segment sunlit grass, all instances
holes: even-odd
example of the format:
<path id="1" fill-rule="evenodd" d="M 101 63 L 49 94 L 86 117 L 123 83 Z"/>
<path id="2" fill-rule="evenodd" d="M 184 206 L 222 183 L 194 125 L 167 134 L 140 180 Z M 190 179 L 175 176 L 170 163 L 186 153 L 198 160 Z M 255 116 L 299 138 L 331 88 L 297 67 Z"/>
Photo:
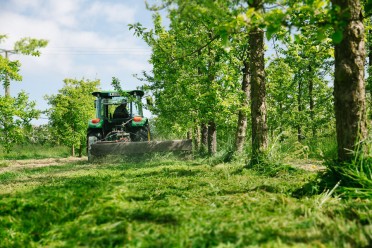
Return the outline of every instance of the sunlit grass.
<path id="1" fill-rule="evenodd" d="M 65 146 L 53 145 L 45 144 L 47 145 L 33 144 L 27 144 L 23 145 L 17 145 L 12 149 L 10 153 L 5 153 L 0 144 L 0 159 L 34 159 L 49 158 L 53 158 L 68 157 L 70 154 L 70 149 Z"/>
<path id="2" fill-rule="evenodd" d="M 95 164 L 79 163 L 35 169 L 28 169 L 0 174 L 0 247 L 177 247 L 263 247 L 359 247 L 368 246 L 371 241 L 371 213 L 372 205 L 370 199 L 360 200 L 344 200 L 325 193 L 318 195 L 299 197 L 295 193 L 316 177 L 316 174 L 279 166 L 274 170 L 269 170 L 245 169 L 243 165 L 222 163 L 211 166 L 201 160 L 178 161 L 171 158 L 156 157 L 142 162 L 138 160 L 116 164 L 110 163 Z"/>

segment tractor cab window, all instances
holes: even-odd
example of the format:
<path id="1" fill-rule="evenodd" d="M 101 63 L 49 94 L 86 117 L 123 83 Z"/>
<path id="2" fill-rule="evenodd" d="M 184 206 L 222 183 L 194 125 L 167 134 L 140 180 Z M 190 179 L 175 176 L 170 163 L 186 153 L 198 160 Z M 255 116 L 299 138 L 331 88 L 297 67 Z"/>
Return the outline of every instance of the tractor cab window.
<path id="1" fill-rule="evenodd" d="M 126 98 L 124 97 L 115 97 L 111 99 L 103 99 L 102 117 L 103 116 L 104 116 L 108 119 L 129 118 L 130 108 Z"/>
<path id="2" fill-rule="evenodd" d="M 132 117 L 137 116 L 143 116 L 143 112 L 142 107 L 141 98 L 140 96 L 136 96 L 136 102 L 135 100 L 131 106 L 132 108 L 131 114 L 132 112 Z"/>

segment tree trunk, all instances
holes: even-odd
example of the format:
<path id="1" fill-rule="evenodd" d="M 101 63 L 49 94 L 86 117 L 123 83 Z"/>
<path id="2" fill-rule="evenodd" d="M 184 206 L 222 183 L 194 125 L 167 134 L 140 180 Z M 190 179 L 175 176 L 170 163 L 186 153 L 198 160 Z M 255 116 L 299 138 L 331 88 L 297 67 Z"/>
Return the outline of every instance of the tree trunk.
<path id="1" fill-rule="evenodd" d="M 71 156 L 74 157 L 75 157 L 75 147 L 76 146 L 72 145 L 71 152 Z"/>
<path id="2" fill-rule="evenodd" d="M 211 156 L 216 154 L 217 150 L 217 132 L 216 125 L 214 121 L 210 121 L 208 124 L 208 154 Z"/>
<path id="3" fill-rule="evenodd" d="M 200 146 L 200 129 L 198 125 L 195 125 L 193 131 L 193 142 L 194 150 L 197 151 L 199 150 Z"/>
<path id="4" fill-rule="evenodd" d="M 201 126 L 201 138 L 200 153 L 203 155 L 205 155 L 207 150 L 208 144 L 208 127 L 204 122 Z"/>
<path id="5" fill-rule="evenodd" d="M 368 52 L 369 63 L 368 64 L 371 68 L 372 64 L 372 30 L 370 29 L 369 28 L 368 35 L 369 35 L 368 39 L 368 43 L 367 43 L 369 47 L 368 48 L 369 51 Z M 370 17 L 370 23 L 372 23 L 372 17 Z M 372 76 L 371 74 L 370 76 Z"/>
<path id="6" fill-rule="evenodd" d="M 343 38 L 341 42 L 335 45 L 335 71 L 334 94 L 335 100 L 336 128 L 338 148 L 338 159 L 341 161 L 348 161 L 354 157 L 350 150 L 360 149 L 358 142 L 364 140 L 367 135 L 366 119 L 365 98 L 364 66 L 366 53 L 365 49 L 364 32 L 364 28 L 362 10 L 360 0 L 332 0 L 332 4 L 340 7 L 340 12 L 345 14 L 343 20 L 345 24 L 343 28 Z"/>
<path id="7" fill-rule="evenodd" d="M 8 73 L 6 73 L 5 77 L 4 86 L 5 92 L 5 96 L 10 96 L 10 81 Z M 8 53 L 11 51 L 5 50 L 5 58 L 8 59 L 9 57 Z"/>
<path id="8" fill-rule="evenodd" d="M 243 98 L 241 105 L 241 109 L 239 110 L 238 117 L 238 122 L 236 134 L 235 145 L 235 150 L 238 154 L 242 153 L 244 146 L 246 137 L 247 123 L 247 117 L 246 110 L 248 107 L 249 101 L 250 87 L 249 89 L 250 84 L 249 83 L 250 79 L 249 70 L 249 65 L 248 61 L 244 61 L 243 76 L 242 86 Z"/>
<path id="9" fill-rule="evenodd" d="M 265 77 L 264 46 L 264 33 L 260 28 L 255 28 L 249 32 L 250 58 L 251 82 L 251 108 L 252 130 L 252 158 L 251 160 L 253 164 L 258 163 L 261 157 L 263 156 L 268 144 L 267 131 L 266 108 L 266 98 Z M 256 6 L 252 5 L 252 7 L 257 7 L 262 1 L 254 1 L 259 3 Z"/>
<path id="10" fill-rule="evenodd" d="M 188 130 L 190 131 L 187 131 L 186 136 L 187 134 L 187 139 L 192 139 L 192 131 Z"/>
<path id="11" fill-rule="evenodd" d="M 309 72 L 310 78 L 308 90 L 309 90 L 309 99 L 310 115 L 312 135 L 313 138 L 317 137 L 316 136 L 315 120 L 314 117 L 314 101 L 313 94 L 314 82 L 312 78 L 312 68 L 309 64 Z"/>
<path id="12" fill-rule="evenodd" d="M 82 143 L 81 141 L 79 147 L 78 155 L 81 159 L 82 156 L 82 152 L 83 148 L 82 146 Z"/>
<path id="13" fill-rule="evenodd" d="M 302 83 L 301 79 L 298 78 L 298 93 L 297 97 L 298 111 L 300 117 L 302 114 Z M 301 142 L 303 140 L 302 129 L 302 118 L 296 121 L 298 121 L 297 128 L 297 132 L 298 142 Z"/>

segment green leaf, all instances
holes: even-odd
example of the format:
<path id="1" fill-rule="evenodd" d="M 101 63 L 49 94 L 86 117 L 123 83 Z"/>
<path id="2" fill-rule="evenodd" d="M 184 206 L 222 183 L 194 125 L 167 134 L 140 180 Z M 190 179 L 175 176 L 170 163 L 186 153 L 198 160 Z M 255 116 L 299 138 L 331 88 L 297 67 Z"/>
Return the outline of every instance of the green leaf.
<path id="1" fill-rule="evenodd" d="M 269 41 L 275 33 L 279 31 L 280 27 L 279 26 L 279 30 L 277 26 L 269 25 L 267 28 L 266 32 L 266 36 Z"/>
<path id="2" fill-rule="evenodd" d="M 371 0 L 367 0 L 365 5 L 364 8 L 366 14 L 369 15 L 367 14 L 372 14 L 372 2 Z"/>
<path id="3" fill-rule="evenodd" d="M 333 42 L 336 44 L 342 43 L 341 42 L 343 38 L 343 32 L 341 30 L 337 30 L 332 34 L 332 38 L 331 36 Z"/>
<path id="4" fill-rule="evenodd" d="M 229 43 L 229 39 L 228 32 L 225 30 L 221 30 L 220 32 L 221 42 L 222 40 L 222 45 L 226 47 L 227 46 L 231 43 Z"/>

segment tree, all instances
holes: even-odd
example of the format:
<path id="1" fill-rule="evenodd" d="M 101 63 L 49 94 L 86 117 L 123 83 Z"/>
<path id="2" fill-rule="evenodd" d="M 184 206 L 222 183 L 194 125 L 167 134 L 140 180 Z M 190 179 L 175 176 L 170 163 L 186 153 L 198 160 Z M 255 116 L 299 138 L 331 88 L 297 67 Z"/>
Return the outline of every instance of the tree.
<path id="1" fill-rule="evenodd" d="M 336 122 L 336 128 L 338 148 L 338 160 L 343 161 L 350 160 L 354 155 L 350 152 L 359 148 L 359 142 L 364 140 L 367 136 L 366 112 L 365 101 L 365 89 L 364 68 L 366 52 L 365 49 L 365 32 L 364 28 L 362 8 L 360 0 L 332 0 L 337 25 L 336 32 L 341 36 L 341 40 L 335 43 L 335 72 L 334 89 Z"/>
<path id="2" fill-rule="evenodd" d="M 266 109 L 266 92 L 265 71 L 264 52 L 265 54 L 264 41 L 264 31 L 257 26 L 250 30 L 249 36 L 250 58 L 251 82 L 251 110 L 252 132 L 252 163 L 254 164 L 258 163 L 266 151 L 268 144 Z M 263 9 L 263 0 L 254 0 L 249 2 L 251 8 L 260 11 Z"/>
<path id="3" fill-rule="evenodd" d="M 0 96 L 0 129 L 1 131 L 0 138 L 7 153 L 11 150 L 15 143 L 19 142 L 25 139 L 26 135 L 26 129 L 30 126 L 30 122 L 33 118 L 37 118 L 41 112 L 35 109 L 35 102 L 30 102 L 27 94 L 23 92 L 19 93 L 16 98 L 11 97 L 9 88 L 10 84 L 10 80 L 22 81 L 22 76 L 18 73 L 21 65 L 19 61 L 10 61 L 8 55 L 11 53 L 18 53 L 35 56 L 39 56 L 40 54 L 39 48 L 46 46 L 48 42 L 45 40 L 38 40 L 30 38 L 24 38 L 16 42 L 13 50 L 0 49 L 0 52 L 5 53 L 5 57 L 0 54 L 0 80 L 3 84 L 5 91 L 5 96 Z M 0 43 L 7 38 L 6 35 L 0 35 Z"/>
<path id="4" fill-rule="evenodd" d="M 9 153 L 15 144 L 25 140 L 26 136 L 26 131 L 30 126 L 30 121 L 35 118 L 38 118 L 41 112 L 35 109 L 36 102 L 30 102 L 27 94 L 23 92 L 20 92 L 17 97 L 4 96 L 0 96 L 0 137 L 1 143 L 6 152 Z"/>
<path id="5" fill-rule="evenodd" d="M 9 58 L 9 54 L 21 54 L 35 56 L 40 56 L 41 53 L 39 49 L 47 46 L 48 42 L 47 40 L 38 39 L 30 38 L 22 38 L 14 44 L 14 49 L 10 50 L 4 49 L 0 49 L 0 52 L 6 53 L 4 58 L 1 54 L 0 57 L 0 82 L 2 80 L 5 91 L 5 95 L 10 97 L 10 80 L 22 81 L 22 77 L 19 73 L 19 69 L 22 64 L 18 61 L 11 61 Z M 6 40 L 6 35 L 0 35 L 0 44 L 5 38 Z"/>
<path id="6" fill-rule="evenodd" d="M 169 31 L 161 26 L 159 14 L 154 17 L 154 30 L 147 31 L 139 24 L 132 25 L 136 34 L 140 36 L 152 47 L 153 53 L 150 61 L 153 65 L 152 75 L 144 74 L 149 84 L 146 88 L 151 90 L 155 99 L 155 111 L 158 123 L 168 127 L 171 125 L 173 129 L 181 128 L 186 132 L 190 130 L 199 130 L 194 125 L 201 126 L 201 148 L 205 147 L 211 156 L 216 152 L 217 128 L 222 127 L 221 123 L 229 123 L 236 118 L 232 111 L 236 110 L 237 88 L 236 72 L 240 72 L 239 66 L 230 66 L 235 62 L 224 48 L 216 20 L 223 20 L 226 16 L 228 4 L 224 1 L 210 1 L 199 3 L 191 1 L 172 1 L 179 7 L 169 9 L 170 23 Z M 197 131 L 193 137 L 200 137 Z M 205 140 L 209 144 L 204 144 Z"/>
<path id="7" fill-rule="evenodd" d="M 49 120 L 52 129 L 53 135 L 59 139 L 61 143 L 71 147 L 71 151 L 72 156 L 75 156 L 75 147 L 79 147 L 79 156 L 82 156 L 82 152 L 86 142 L 86 133 L 88 120 L 94 117 L 95 110 L 93 104 L 95 98 L 91 93 L 95 91 L 101 82 L 98 80 L 92 81 L 86 80 L 64 79 L 64 87 L 60 89 L 58 94 L 44 97 L 48 100 L 48 104 L 52 107 L 48 110 Z"/>
<path id="8" fill-rule="evenodd" d="M 297 138 L 300 143 L 309 137 L 315 138 L 318 132 L 329 129 L 327 123 L 333 124 L 334 117 L 333 110 L 332 92 L 333 90 L 328 79 L 332 78 L 332 71 L 333 59 L 331 55 L 333 52 L 331 40 L 327 39 L 322 42 L 317 39 L 317 27 L 312 24 L 302 28 L 302 32 L 294 35 L 286 34 L 281 34 L 280 41 L 280 46 L 275 47 L 276 56 L 270 63 L 268 68 L 269 82 L 269 98 L 271 106 L 269 120 L 271 130 L 278 128 L 282 133 L 284 127 L 283 124 L 297 130 Z"/>

